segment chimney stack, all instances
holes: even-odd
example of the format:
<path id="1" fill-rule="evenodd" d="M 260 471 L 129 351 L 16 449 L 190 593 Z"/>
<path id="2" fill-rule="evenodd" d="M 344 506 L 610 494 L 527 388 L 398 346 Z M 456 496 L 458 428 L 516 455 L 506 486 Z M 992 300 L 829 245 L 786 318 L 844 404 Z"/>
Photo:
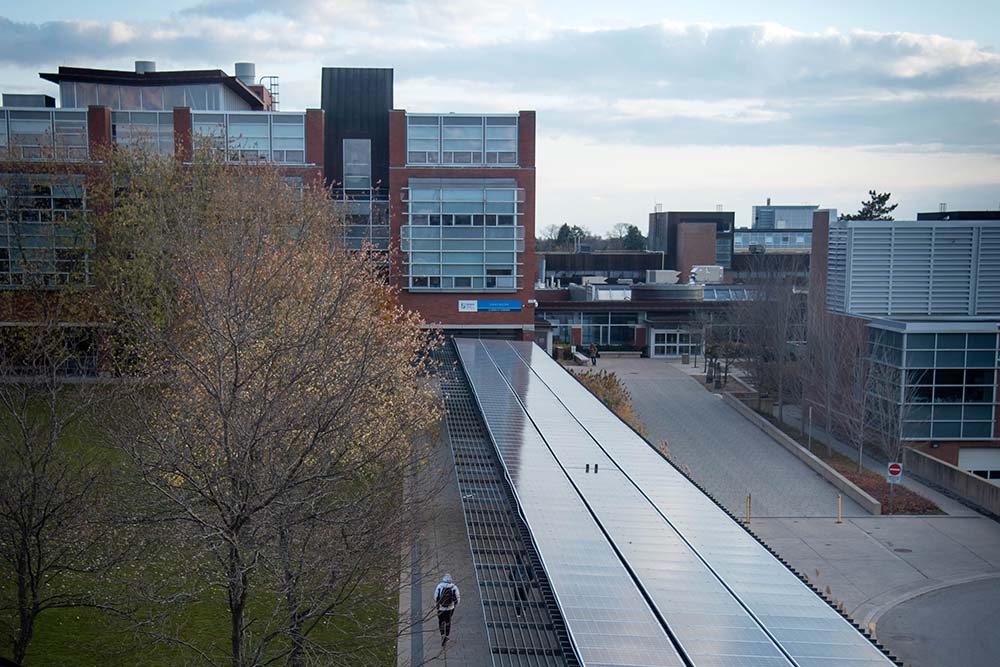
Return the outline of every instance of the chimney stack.
<path id="1" fill-rule="evenodd" d="M 235 77 L 247 86 L 252 86 L 256 84 L 255 68 L 255 64 L 250 62 L 237 62 L 235 65 Z"/>

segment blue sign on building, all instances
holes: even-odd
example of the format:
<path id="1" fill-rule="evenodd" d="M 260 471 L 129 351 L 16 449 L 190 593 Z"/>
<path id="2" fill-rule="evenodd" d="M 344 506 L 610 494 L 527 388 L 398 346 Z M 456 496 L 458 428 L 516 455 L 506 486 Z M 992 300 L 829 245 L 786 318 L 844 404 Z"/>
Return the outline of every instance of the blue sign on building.
<path id="1" fill-rule="evenodd" d="M 478 312 L 497 312 L 522 311 L 522 304 L 520 300 L 478 300 Z"/>

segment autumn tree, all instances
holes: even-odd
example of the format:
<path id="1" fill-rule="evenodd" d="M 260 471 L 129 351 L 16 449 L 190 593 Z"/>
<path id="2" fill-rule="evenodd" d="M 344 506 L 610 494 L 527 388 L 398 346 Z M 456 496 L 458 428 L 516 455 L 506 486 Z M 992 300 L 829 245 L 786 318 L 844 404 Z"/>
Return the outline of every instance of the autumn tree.
<path id="1" fill-rule="evenodd" d="M 876 221 L 881 220 L 888 221 L 894 219 L 891 213 L 897 208 L 898 204 L 888 204 L 892 194 L 888 192 L 880 193 L 875 190 L 870 190 L 868 200 L 862 202 L 861 207 L 856 214 L 844 214 L 840 216 L 840 220 L 863 220 Z"/>
<path id="2" fill-rule="evenodd" d="M 116 160 L 110 166 L 113 202 L 106 225 L 116 231 L 108 246 L 103 280 L 107 319 L 113 323 L 116 370 L 123 375 L 140 378 L 122 402 L 110 437 L 159 499 L 157 522 L 170 527 L 186 576 L 151 581 L 139 593 L 168 611 L 180 601 L 222 601 L 229 629 L 225 647 L 196 645 L 170 633 L 166 616 L 151 615 L 140 628 L 150 639 L 183 642 L 202 663 L 245 667 L 269 664 L 362 664 L 378 662 L 396 642 L 399 554 L 413 527 L 402 481 L 410 464 L 423 458 L 417 444 L 437 419 L 436 397 L 423 378 L 431 342 L 416 316 L 399 308 L 392 290 L 378 278 L 366 252 L 347 252 L 340 244 L 344 217 L 318 187 L 293 192 L 274 168 L 259 164 L 230 164 L 201 151 L 189 165 L 144 154 Z"/>

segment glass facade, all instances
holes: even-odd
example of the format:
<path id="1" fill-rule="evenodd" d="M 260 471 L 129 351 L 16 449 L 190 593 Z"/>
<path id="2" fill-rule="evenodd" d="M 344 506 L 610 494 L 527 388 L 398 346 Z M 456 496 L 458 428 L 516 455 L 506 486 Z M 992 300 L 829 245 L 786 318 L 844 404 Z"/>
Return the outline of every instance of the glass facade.
<path id="1" fill-rule="evenodd" d="M 512 291 L 520 287 L 519 255 L 524 249 L 524 227 L 518 223 L 523 211 L 524 192 L 513 179 L 415 179 L 410 179 L 403 193 L 407 222 L 402 228 L 402 250 L 406 260 L 408 288 L 415 290 L 485 290 Z"/>
<path id="2" fill-rule="evenodd" d="M 404 225 L 401 231 L 401 243 L 406 262 L 406 285 L 412 291 L 439 290 L 470 291 L 515 291 L 520 285 L 518 254 L 524 251 L 524 228 L 520 226 L 454 226 Z"/>
<path id="3" fill-rule="evenodd" d="M 305 164 L 305 113 L 250 112 L 246 113 L 217 113 L 213 114 L 197 113 L 192 114 L 192 128 L 194 136 L 209 140 L 214 148 L 226 151 L 230 159 L 266 160 L 286 164 Z"/>
<path id="4" fill-rule="evenodd" d="M 132 146 L 144 146 L 162 154 L 174 154 L 174 129 L 172 112 L 142 112 L 114 111 L 112 115 L 112 132 L 113 140 L 116 144 Z"/>
<path id="5" fill-rule="evenodd" d="M 726 269 L 730 269 L 732 265 L 733 241 L 732 236 L 726 235 L 716 239 L 716 264 Z"/>
<path id="6" fill-rule="evenodd" d="M 86 160 L 89 154 L 87 112 L 83 110 L 64 110 L 38 109 L 26 110 L 0 109 L 0 148 L 6 147 L 12 159 L 77 161 Z"/>
<path id="7" fill-rule="evenodd" d="M 0 286 L 7 288 L 30 287 L 53 287 L 72 284 L 85 284 L 90 281 L 91 268 L 90 264 L 94 241 L 86 214 L 85 188 L 82 176 L 39 174 L 0 174 Z"/>
<path id="8" fill-rule="evenodd" d="M 652 357 L 675 357 L 684 354 L 701 355 L 702 332 L 683 329 L 659 330 L 653 329 L 652 334 L 652 340 L 651 353 Z"/>
<path id="9" fill-rule="evenodd" d="M 226 104 L 231 98 L 223 94 L 223 84 L 206 84 L 163 86 L 134 86 L 77 82 L 60 82 L 60 106 L 64 108 L 85 108 L 92 105 L 106 106 L 114 110 L 164 111 L 171 110 L 175 107 L 187 107 L 193 110 L 227 110 Z M 241 101 L 242 108 L 247 108 L 246 103 Z"/>
<path id="10" fill-rule="evenodd" d="M 779 230 L 766 231 L 735 230 L 734 235 L 734 247 L 736 253 L 746 253 L 750 251 L 750 247 L 755 245 L 760 246 L 768 250 L 800 250 L 804 252 L 811 250 L 812 232 L 808 231 L 796 230 L 784 232 Z"/>
<path id="11" fill-rule="evenodd" d="M 407 115 L 407 163 L 413 165 L 476 166 L 515 166 L 517 162 L 518 116 Z"/>
<path id="12" fill-rule="evenodd" d="M 873 362 L 899 371 L 896 382 L 897 401 L 906 405 L 902 412 L 902 438 L 912 440 L 935 439 L 988 439 L 994 437 L 997 399 L 995 389 L 998 363 L 997 334 L 964 332 L 906 333 L 869 327 L 869 355 Z"/>
<path id="13" fill-rule="evenodd" d="M 640 312 L 540 312 L 537 316 L 554 324 L 553 341 L 560 343 L 572 343 L 571 330 L 574 325 L 581 326 L 583 345 L 597 344 L 603 346 L 620 346 L 633 347 L 635 339 L 635 330 L 639 326 Z"/>
<path id="14" fill-rule="evenodd" d="M 371 139 L 343 139 L 344 190 L 366 190 L 372 188 Z"/>

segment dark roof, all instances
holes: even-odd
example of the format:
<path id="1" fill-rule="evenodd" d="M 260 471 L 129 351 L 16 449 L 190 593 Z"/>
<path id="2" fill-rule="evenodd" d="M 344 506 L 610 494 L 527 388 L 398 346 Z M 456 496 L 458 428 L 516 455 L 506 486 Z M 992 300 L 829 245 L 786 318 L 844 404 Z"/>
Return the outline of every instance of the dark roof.
<path id="1" fill-rule="evenodd" d="M 64 81 L 139 86 L 162 85 L 190 85 L 220 83 L 226 86 L 255 108 L 263 108 L 263 100 L 240 80 L 219 69 L 148 72 L 142 73 L 131 71 L 111 70 L 60 66 L 58 73 L 39 73 L 40 78 L 59 84 Z"/>

